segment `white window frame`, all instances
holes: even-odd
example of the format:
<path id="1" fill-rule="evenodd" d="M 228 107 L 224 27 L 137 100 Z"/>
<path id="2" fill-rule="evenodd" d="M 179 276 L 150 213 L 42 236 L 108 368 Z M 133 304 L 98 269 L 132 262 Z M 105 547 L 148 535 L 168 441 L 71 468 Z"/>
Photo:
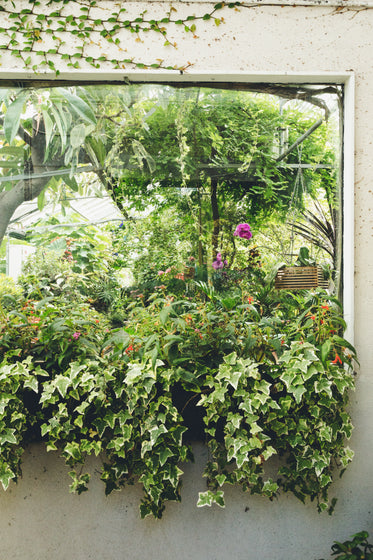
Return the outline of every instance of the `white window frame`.
<path id="1" fill-rule="evenodd" d="M 350 343 L 354 344 L 354 113 L 355 101 L 354 97 L 355 83 L 353 72 L 331 72 L 299 73 L 295 72 L 261 73 L 220 73 L 209 72 L 205 73 L 190 71 L 186 74 L 173 71 L 164 71 L 152 72 L 139 70 L 131 72 L 124 72 L 120 70 L 108 72 L 80 71 L 66 73 L 62 72 L 57 76 L 52 73 L 35 74 L 23 71 L 2 69 L 0 73 L 0 81 L 9 79 L 21 82 L 25 80 L 55 80 L 57 85 L 60 80 L 93 82 L 100 81 L 110 81 L 122 83 L 151 82 L 212 82 L 240 83 L 311 84 L 332 84 L 342 85 L 344 90 L 343 131 L 343 186 L 342 190 L 343 196 L 343 229 L 342 233 L 343 255 L 343 291 L 344 315 L 347 325 L 345 336 Z"/>

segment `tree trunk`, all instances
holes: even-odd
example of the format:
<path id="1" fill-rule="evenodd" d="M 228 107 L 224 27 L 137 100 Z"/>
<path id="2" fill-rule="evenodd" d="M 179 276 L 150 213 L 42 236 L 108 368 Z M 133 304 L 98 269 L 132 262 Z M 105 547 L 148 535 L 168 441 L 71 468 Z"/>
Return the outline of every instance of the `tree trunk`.
<path id="1" fill-rule="evenodd" d="M 33 171 L 30 174 L 30 179 L 21 179 L 10 191 L 4 191 L 0 193 L 0 245 L 3 240 L 10 221 L 15 211 L 24 201 L 31 200 L 39 196 L 52 177 L 42 177 L 32 178 L 33 174 L 37 175 L 42 173 L 47 169 L 44 163 L 45 147 L 45 135 L 42 123 L 39 123 L 36 134 L 31 140 L 31 159 Z"/>
<path id="2" fill-rule="evenodd" d="M 218 248 L 220 229 L 220 219 L 218 203 L 217 194 L 218 183 L 215 178 L 211 178 L 211 183 L 210 198 L 212 214 L 213 225 L 212 236 L 212 257 L 213 261 L 216 259 Z"/>

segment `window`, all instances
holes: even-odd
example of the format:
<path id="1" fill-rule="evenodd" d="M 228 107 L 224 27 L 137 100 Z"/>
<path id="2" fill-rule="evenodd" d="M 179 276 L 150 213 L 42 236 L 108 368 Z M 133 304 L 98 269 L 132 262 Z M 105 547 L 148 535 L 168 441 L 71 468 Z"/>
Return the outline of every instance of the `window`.
<path id="1" fill-rule="evenodd" d="M 191 276 L 200 281 L 224 282 L 229 271 L 241 271 L 253 266 L 269 272 L 277 263 L 295 264 L 303 254 L 304 263 L 316 261 L 329 269 L 329 276 L 341 298 L 343 290 L 346 313 L 351 316 L 351 266 L 344 263 L 351 262 L 352 188 L 345 186 L 351 177 L 349 123 L 345 120 L 344 168 L 341 147 L 343 94 L 348 102 L 351 86 L 346 89 L 346 77 L 313 78 L 306 86 L 297 78 L 286 83 L 283 79 L 254 81 L 250 78 L 227 82 L 219 81 L 218 76 L 190 81 L 190 76 L 180 81 L 173 76 L 166 82 L 142 82 L 138 74 L 130 84 L 77 82 L 72 84 L 26 82 L 16 89 L 11 82 L 1 90 L 4 110 L 4 135 L 2 141 L 2 188 L 13 190 L 16 181 L 23 181 L 24 200 L 33 200 L 37 194 L 39 209 L 47 202 L 61 201 L 65 216 L 43 219 L 33 230 L 37 243 L 43 243 L 41 231 L 48 232 L 48 242 L 56 230 L 68 237 L 79 220 L 77 214 L 68 209 L 74 195 L 112 197 L 122 214 L 115 236 L 117 268 L 122 270 L 122 284 L 140 292 L 155 287 L 163 273 L 170 269 L 163 278 L 169 281 Z M 250 239 L 235 234 L 238 224 L 250 224 Z"/>
<path id="2" fill-rule="evenodd" d="M 36 246 L 35 256 L 25 264 L 23 277 L 1 296 L 3 307 L 0 346 L 5 393 L 14 395 L 2 412 L 10 420 L 3 443 L 10 455 L 1 480 L 5 488 L 19 473 L 20 454 L 12 455 L 24 432 L 46 440 L 48 449 L 61 449 L 71 470 L 72 488 L 82 493 L 90 477 L 79 469 L 86 454 L 105 452 L 107 459 L 101 473 L 108 493 L 136 477 L 145 485 L 141 513 L 161 517 L 165 499 L 180 499 L 180 463 L 191 458 L 190 438 L 204 439 L 211 455 L 205 469 L 211 489 L 200 494 L 199 505 L 224 504 L 222 486 L 226 481 L 273 498 L 281 488 L 301 498 L 317 499 L 320 511 L 328 507 L 328 489 L 334 464 L 346 467 L 353 455 L 343 442 L 352 429 L 346 407 L 346 389 L 353 386 L 354 349 L 343 336 L 339 297 L 343 301 L 347 321 L 352 329 L 353 292 L 352 77 L 344 76 L 238 79 L 222 82 L 218 76 L 157 79 L 137 73 L 133 83 L 96 82 L 4 84 L 0 92 L 3 123 L 0 151 L 0 224 L 9 224 L 21 202 L 37 199 L 38 210 L 48 209 L 31 225 L 7 231 L 9 238 Z M 297 270 L 318 269 L 317 281 L 326 282 L 329 291 L 300 289 L 294 292 L 277 289 L 275 279 L 290 263 Z M 114 200 L 117 211 L 105 219 L 103 208 L 87 208 L 96 200 Z M 287 457 L 272 480 L 270 474 L 274 455 Z"/>

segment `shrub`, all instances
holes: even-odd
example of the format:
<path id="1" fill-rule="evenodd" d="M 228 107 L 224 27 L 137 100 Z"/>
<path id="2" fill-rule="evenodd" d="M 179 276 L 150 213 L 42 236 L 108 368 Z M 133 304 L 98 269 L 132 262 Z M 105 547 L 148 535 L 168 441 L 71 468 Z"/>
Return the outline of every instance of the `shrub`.
<path id="1" fill-rule="evenodd" d="M 107 320 L 88 305 L 83 303 L 67 302 L 64 298 L 50 297 L 38 301 L 24 298 L 18 310 L 9 311 L 0 318 L 0 352 L 9 361 L 21 361 L 30 356 L 40 364 L 53 375 L 66 367 L 72 361 L 95 357 L 99 355 L 107 326 Z"/>
<path id="2" fill-rule="evenodd" d="M 5 487 L 19 476 L 22 450 L 31 438 L 40 437 L 50 450 L 60 450 L 70 469 L 73 490 L 79 493 L 87 489 L 90 474 L 83 471 L 86 456 L 102 453 L 105 460 L 100 474 L 108 493 L 137 479 L 144 487 L 141 515 L 161 516 L 167 500 L 180 500 L 181 463 L 193 458 L 188 440 L 198 437 L 204 440 L 209 449 L 209 460 L 205 468 L 208 490 L 200 493 L 198 505 L 224 505 L 223 484 L 237 484 L 247 491 L 274 499 L 281 491 L 291 492 L 304 502 L 309 499 L 317 503 L 319 511 L 334 509 L 335 500 L 328 501 L 328 491 L 336 472 L 342 472 L 354 455 L 345 444 L 353 428 L 347 411 L 348 393 L 354 384 L 354 348 L 341 336 L 344 326 L 340 304 L 322 290 L 294 295 L 276 293 L 256 278 L 255 283 L 249 278 L 235 279 L 232 287 L 221 292 L 209 284 L 196 282 L 188 287 L 187 297 L 171 293 L 173 284 L 160 284 L 148 298 L 136 291 L 127 306 L 125 325 L 110 330 L 107 314 L 98 313 L 88 302 L 71 301 L 63 294 L 36 299 L 20 299 L 19 308 L 3 314 L 0 325 L 0 350 L 4 357 L 0 370 L 0 389 L 4 403 L 0 410 L 0 449 L 2 456 L 0 479 Z M 273 466 L 272 457 L 278 457 L 278 466 Z"/>
<path id="3" fill-rule="evenodd" d="M 5 310 L 10 309 L 16 305 L 17 301 L 21 295 L 22 291 L 18 285 L 17 285 L 11 277 L 7 276 L 4 274 L 0 274 L 0 306 Z"/>

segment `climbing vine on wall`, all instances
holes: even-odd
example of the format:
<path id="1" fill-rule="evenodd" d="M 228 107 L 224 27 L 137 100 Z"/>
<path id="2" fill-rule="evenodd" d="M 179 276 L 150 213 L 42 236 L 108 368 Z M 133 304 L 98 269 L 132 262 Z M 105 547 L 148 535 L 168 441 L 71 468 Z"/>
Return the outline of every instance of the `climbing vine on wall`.
<path id="1" fill-rule="evenodd" d="M 136 68 L 141 69 L 162 69 L 183 71 L 193 64 L 189 61 L 170 65 L 160 58 L 146 62 L 131 55 L 128 50 L 129 44 L 124 44 L 123 31 L 128 31 L 134 38 L 135 42 L 143 43 L 148 33 L 160 36 L 162 46 L 177 49 L 178 45 L 171 37 L 171 29 L 180 28 L 197 39 L 199 22 L 211 22 L 218 27 L 225 22 L 223 9 L 256 8 L 258 4 L 239 2 L 218 2 L 207 12 L 183 14 L 179 13 L 180 9 L 187 12 L 188 7 L 183 2 L 177 7 L 160 2 L 152 3 L 152 9 L 158 16 L 152 16 L 147 9 L 139 10 L 144 4 L 131 3 L 126 7 L 120 3 L 105 3 L 94 0 L 24 0 L 21 10 L 13 0 L 0 0 L 0 50 L 22 60 L 23 68 L 37 72 L 44 69 L 51 70 L 58 75 L 65 64 L 68 69 L 79 69 L 86 63 L 96 69 L 106 65 L 114 69 Z M 330 3 L 338 14 L 350 11 L 356 14 L 366 8 L 357 8 L 346 4 L 346 0 L 336 0 Z M 260 2 L 260 6 L 276 6 L 276 0 Z M 315 6 L 312 0 L 296 3 L 302 6 Z"/>
<path id="2" fill-rule="evenodd" d="M 197 25 L 199 21 L 211 21 L 217 26 L 224 22 L 224 17 L 220 14 L 223 8 L 238 9 L 240 1 L 226 4 L 222 2 L 215 4 L 210 11 L 200 15 L 193 14 L 181 16 L 176 8 L 171 6 L 157 18 L 152 18 L 146 10 L 130 14 L 128 8 L 114 3 L 110 9 L 99 4 L 94 0 L 51 0 L 47 3 L 37 0 L 28 0 L 27 6 L 20 10 L 15 10 L 15 4 L 10 0 L 2 0 L 0 4 L 1 19 L 0 36 L 0 49 L 8 51 L 14 56 L 22 60 L 24 68 L 30 69 L 35 72 L 44 68 L 60 73 L 59 67 L 61 62 L 71 69 L 79 69 L 84 61 L 97 70 L 104 63 L 109 63 L 114 69 L 137 68 L 144 69 L 149 68 L 153 69 L 184 70 L 192 63 L 186 62 L 182 65 L 168 65 L 161 59 L 146 63 L 130 56 L 127 49 L 119 35 L 125 30 L 134 37 L 135 42 L 143 42 L 145 35 L 151 33 L 158 34 L 164 47 L 177 48 L 177 44 L 169 37 L 169 32 L 172 27 L 178 27 L 197 38 Z M 105 49 L 115 54 L 106 54 Z"/>

